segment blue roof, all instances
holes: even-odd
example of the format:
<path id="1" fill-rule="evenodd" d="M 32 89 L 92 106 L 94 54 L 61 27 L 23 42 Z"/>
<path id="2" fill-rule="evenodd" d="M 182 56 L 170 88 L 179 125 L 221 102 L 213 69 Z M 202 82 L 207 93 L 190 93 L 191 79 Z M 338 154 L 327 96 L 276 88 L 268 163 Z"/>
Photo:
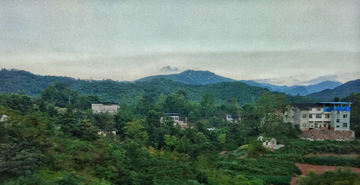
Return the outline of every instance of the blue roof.
<path id="1" fill-rule="evenodd" d="M 327 104 L 340 105 L 345 105 L 343 104 L 349 105 L 347 104 L 352 104 L 352 102 L 316 102 L 322 104 Z"/>

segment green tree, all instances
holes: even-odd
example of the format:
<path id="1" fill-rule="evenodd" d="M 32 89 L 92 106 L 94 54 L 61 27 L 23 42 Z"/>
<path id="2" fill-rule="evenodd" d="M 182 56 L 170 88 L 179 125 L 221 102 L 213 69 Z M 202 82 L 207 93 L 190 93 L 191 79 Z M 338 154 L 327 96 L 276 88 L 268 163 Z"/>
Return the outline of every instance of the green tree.
<path id="1" fill-rule="evenodd" d="M 202 108 L 202 113 L 205 118 L 207 118 L 214 114 L 216 102 L 216 98 L 214 94 L 212 93 L 205 93 L 207 94 L 203 94 L 201 101 L 200 99 L 200 104 Z"/>
<path id="2" fill-rule="evenodd" d="M 290 105 L 289 104 L 284 95 L 285 94 L 274 94 L 267 92 L 269 93 L 266 93 L 262 96 L 260 98 L 256 103 L 257 108 L 260 110 L 261 114 L 259 115 L 262 119 L 261 124 L 261 128 L 266 135 L 271 136 L 276 136 L 276 132 L 283 126 L 283 116 L 282 116 L 285 110 L 286 106 Z"/>
<path id="3" fill-rule="evenodd" d="M 54 103 L 57 106 L 62 107 L 66 107 L 66 105 L 70 103 L 74 106 L 77 102 L 77 97 L 78 97 L 77 93 L 69 88 L 70 85 L 68 84 L 63 83 L 59 82 L 54 82 L 51 84 L 41 92 L 41 99 L 42 99 L 50 103 Z"/>
<path id="4" fill-rule="evenodd" d="M 341 101 L 350 102 L 352 102 L 350 116 L 350 128 L 355 131 L 355 135 L 358 139 L 360 136 L 360 93 L 352 93 L 348 96 L 343 98 Z"/>
<path id="5" fill-rule="evenodd" d="M 67 109 L 66 107 L 66 112 L 63 114 L 58 118 L 56 123 L 60 126 L 60 130 L 65 134 L 67 134 L 71 135 L 79 130 L 79 128 L 75 119 L 73 111 L 71 104 L 68 104 Z"/>
<path id="6" fill-rule="evenodd" d="M 142 125 L 140 120 L 134 120 L 134 121 L 126 123 L 124 127 L 124 132 L 126 136 L 127 137 L 131 139 L 139 139 L 141 141 L 147 141 L 148 139 L 148 133 L 146 131 L 145 127 Z"/>

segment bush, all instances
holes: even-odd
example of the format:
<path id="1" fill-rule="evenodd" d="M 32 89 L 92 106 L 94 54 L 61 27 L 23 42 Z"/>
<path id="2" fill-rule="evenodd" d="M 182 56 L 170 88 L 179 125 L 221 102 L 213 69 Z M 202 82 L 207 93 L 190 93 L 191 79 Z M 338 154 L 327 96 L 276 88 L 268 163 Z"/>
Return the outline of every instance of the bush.
<path id="1" fill-rule="evenodd" d="M 354 159 L 350 159 L 341 157 L 336 157 L 331 156 L 327 157 L 312 157 L 304 158 L 303 157 L 304 163 L 316 165 L 321 165 L 338 166 L 360 167 L 360 161 L 358 161 Z"/>
<path id="2" fill-rule="evenodd" d="M 261 176 L 249 176 L 250 180 L 251 179 L 255 178 L 263 180 L 265 183 L 263 184 L 268 184 L 285 185 L 289 185 L 291 181 L 291 176 L 268 176 L 265 175 Z"/>

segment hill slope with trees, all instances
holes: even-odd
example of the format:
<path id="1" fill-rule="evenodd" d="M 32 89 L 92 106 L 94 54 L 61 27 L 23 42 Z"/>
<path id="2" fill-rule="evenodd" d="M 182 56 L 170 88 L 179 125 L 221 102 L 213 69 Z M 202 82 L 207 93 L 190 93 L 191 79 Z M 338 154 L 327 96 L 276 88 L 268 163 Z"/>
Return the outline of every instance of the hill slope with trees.
<path id="1" fill-rule="evenodd" d="M 343 98 L 351 94 L 352 93 L 360 93 L 360 79 L 355 80 L 351 81 L 350 81 L 333 89 L 326 89 L 322 91 L 308 95 L 306 96 L 316 99 L 330 101 L 334 99 L 336 97 Z"/>
<path id="2" fill-rule="evenodd" d="M 234 97 L 238 100 L 239 105 L 255 101 L 263 94 L 269 91 L 265 88 L 250 86 L 242 82 L 226 82 L 204 85 L 192 85 L 159 78 L 145 81 L 127 82 L 120 82 L 109 80 L 95 81 L 88 81 L 64 77 L 35 75 L 29 72 L 20 70 L 10 70 L 2 69 L 0 72 L 0 83 L 1 81 L 0 91 L 9 93 L 16 92 L 20 94 L 26 94 L 35 97 L 39 97 L 43 89 L 47 87 L 55 81 L 68 84 L 70 88 L 80 95 L 89 94 L 98 96 L 102 101 L 110 101 L 121 102 L 123 95 L 128 95 L 133 99 L 140 93 L 145 96 L 149 96 L 154 100 L 158 98 L 161 94 L 168 95 L 181 89 L 187 93 L 187 98 L 192 101 L 199 101 L 204 93 L 213 93 L 215 96 L 217 101 L 230 103 Z M 293 96 L 287 95 L 288 99 L 292 102 L 305 102 L 312 101 L 313 99 L 300 96 Z"/>

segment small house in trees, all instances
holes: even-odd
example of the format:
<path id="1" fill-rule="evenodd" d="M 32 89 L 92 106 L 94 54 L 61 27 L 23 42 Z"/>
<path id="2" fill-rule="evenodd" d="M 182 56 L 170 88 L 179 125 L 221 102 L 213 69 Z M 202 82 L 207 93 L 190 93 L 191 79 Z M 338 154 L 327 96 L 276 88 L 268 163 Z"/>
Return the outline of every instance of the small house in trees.
<path id="1" fill-rule="evenodd" d="M 275 138 L 272 138 L 269 142 L 267 139 L 264 143 L 263 141 L 263 146 L 268 148 L 277 149 L 284 147 L 285 146 L 281 144 L 277 144 L 277 142 Z"/>
<path id="2" fill-rule="evenodd" d="M 102 136 L 110 135 L 114 135 L 115 136 L 116 135 L 116 131 L 111 131 L 101 130 L 97 132 L 99 135 L 104 135 Z"/>
<path id="3" fill-rule="evenodd" d="M 175 126 L 179 125 L 182 128 L 180 129 L 184 129 L 188 127 L 187 120 L 187 118 L 185 118 L 185 121 L 180 121 L 180 118 L 178 113 L 164 113 L 169 116 L 170 116 L 171 120 L 175 123 L 172 124 Z M 166 119 L 165 117 L 161 117 L 161 123 L 163 123 L 167 120 Z"/>
<path id="4" fill-rule="evenodd" d="M 99 113 L 103 112 L 103 113 L 107 112 L 112 113 L 116 113 L 118 109 L 120 109 L 119 103 L 111 102 L 95 102 L 94 104 L 93 102 L 91 106 L 94 113 Z"/>
<path id="5" fill-rule="evenodd" d="M 179 114 L 177 113 L 164 113 L 169 116 L 174 123 L 181 121 L 179 119 Z M 166 118 L 167 117 L 161 117 L 161 123 L 165 123 L 166 120 L 167 122 Z"/>
<path id="6" fill-rule="evenodd" d="M 228 114 L 227 113 L 225 120 L 226 118 L 226 122 L 232 122 L 235 121 L 233 122 L 238 123 L 242 120 L 240 118 L 234 119 L 232 115 Z"/>
<path id="7" fill-rule="evenodd" d="M 3 114 L 0 120 L 0 122 L 4 122 L 8 116 Z"/>
<path id="8" fill-rule="evenodd" d="M 233 120 L 232 115 L 228 115 L 230 114 L 226 115 L 226 122 L 232 122 Z"/>

